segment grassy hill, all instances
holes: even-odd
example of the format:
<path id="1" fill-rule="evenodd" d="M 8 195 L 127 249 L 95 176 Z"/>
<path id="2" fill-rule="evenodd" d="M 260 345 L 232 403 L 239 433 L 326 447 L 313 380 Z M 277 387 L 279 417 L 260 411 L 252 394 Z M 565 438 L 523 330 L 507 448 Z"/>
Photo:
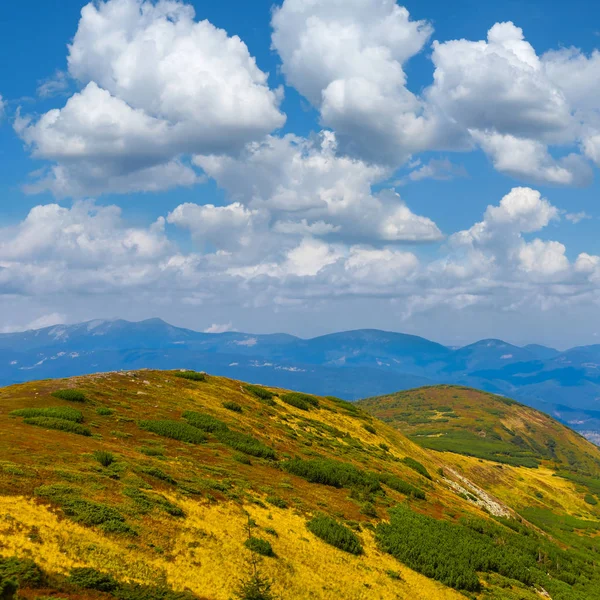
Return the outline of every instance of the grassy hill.
<path id="1" fill-rule="evenodd" d="M 189 372 L 141 370 L 35 382 L 0 389 L 0 598 L 9 598 L 17 582 L 21 598 L 118 598 L 123 600 L 264 598 L 369 599 L 445 599 L 472 598 L 528 600 L 544 596 L 559 600 L 600 598 L 597 538 L 600 533 L 598 505 L 600 450 L 545 416 L 520 415 L 533 431 L 510 420 L 522 407 L 489 396 L 490 411 L 499 401 L 508 414 L 469 415 L 479 395 L 456 388 L 428 388 L 410 398 L 413 417 L 423 414 L 439 428 L 465 419 L 465 430 L 479 437 L 480 418 L 492 432 L 505 427 L 512 433 L 495 441 L 510 446 L 519 434 L 527 447 L 517 444 L 516 461 L 497 461 L 506 456 L 497 448 L 483 457 L 459 455 L 457 447 L 429 449 L 419 428 L 432 423 L 408 423 L 394 419 L 396 396 L 355 404 Z M 262 596 L 250 592 L 264 583 Z M 556 440 L 552 453 L 545 436 Z"/>

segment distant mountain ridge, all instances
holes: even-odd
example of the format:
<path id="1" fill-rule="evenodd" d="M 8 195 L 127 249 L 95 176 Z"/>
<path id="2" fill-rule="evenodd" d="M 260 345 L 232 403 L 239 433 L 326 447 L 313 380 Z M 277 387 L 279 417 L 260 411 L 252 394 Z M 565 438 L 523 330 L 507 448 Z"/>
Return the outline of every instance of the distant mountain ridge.
<path id="1" fill-rule="evenodd" d="M 561 351 L 535 344 L 519 347 L 497 339 L 486 339 L 458 348 L 451 348 L 418 336 L 368 329 L 341 332 L 305 339 L 288 334 L 206 333 L 173 326 L 158 318 L 135 322 L 118 319 L 92 321 L 70 325 L 58 325 L 30 331 L 0 334 L 0 385 L 45 378 L 64 377 L 102 371 L 147 368 L 196 368 L 235 378 L 353 400 L 421 386 L 442 383 L 466 385 L 514 398 L 554 416 L 595 441 L 600 440 L 600 345 L 583 346 Z"/>

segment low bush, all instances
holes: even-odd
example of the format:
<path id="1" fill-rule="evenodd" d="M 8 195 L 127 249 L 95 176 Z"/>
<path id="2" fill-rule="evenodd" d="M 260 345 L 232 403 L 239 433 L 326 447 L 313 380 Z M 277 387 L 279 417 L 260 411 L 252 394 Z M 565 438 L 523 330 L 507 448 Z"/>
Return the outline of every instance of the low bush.
<path id="1" fill-rule="evenodd" d="M 247 384 L 243 386 L 245 390 L 259 399 L 268 405 L 273 406 L 276 404 L 273 400 L 274 394 L 270 391 L 260 386 L 255 385 L 251 384 Z"/>
<path id="2" fill-rule="evenodd" d="M 111 593 L 117 589 L 119 584 L 111 575 L 104 573 L 88 567 L 84 567 L 82 568 L 76 568 L 71 570 L 69 578 L 70 582 L 72 585 L 86 589 L 91 589 L 103 592 Z"/>
<path id="3" fill-rule="evenodd" d="M 403 462 L 412 469 L 423 476 L 430 480 L 433 479 L 423 464 L 412 458 L 407 456 L 403 458 Z"/>
<path id="4" fill-rule="evenodd" d="M 164 457 L 164 450 L 161 448 L 146 446 L 144 446 L 139 449 L 141 453 L 142 453 L 147 456 L 154 457 Z"/>
<path id="5" fill-rule="evenodd" d="M 177 481 L 171 476 L 160 469 L 156 467 L 147 467 L 142 469 L 142 472 L 150 476 L 170 484 L 175 485 L 177 484 Z"/>
<path id="6" fill-rule="evenodd" d="M 158 494 L 147 494 L 138 488 L 128 487 L 123 490 L 123 494 L 133 500 L 141 512 L 146 513 L 150 512 L 156 508 L 174 517 L 185 517 L 185 512 L 178 506 L 172 503 L 163 496 Z"/>
<path id="7" fill-rule="evenodd" d="M 52 392 L 52 396 L 68 401 L 73 402 L 79 402 L 81 403 L 86 401 L 86 395 L 82 391 L 73 389 L 63 389 Z"/>
<path id="8" fill-rule="evenodd" d="M 67 407 L 49 407 L 47 408 L 26 408 L 14 410 L 9 413 L 12 416 L 16 416 L 29 418 L 38 417 L 47 417 L 60 419 L 79 423 L 83 422 L 83 414 L 78 410 Z"/>
<path id="9" fill-rule="evenodd" d="M 92 434 L 90 429 L 72 421 L 50 417 L 30 417 L 24 419 L 24 423 L 47 429 L 56 430 L 90 437 Z"/>
<path id="10" fill-rule="evenodd" d="M 199 429 L 188 424 L 177 421 L 167 420 L 143 420 L 138 423 L 139 427 L 144 430 L 154 433 L 161 436 L 189 443 L 197 444 L 205 442 L 207 438 Z"/>
<path id="11" fill-rule="evenodd" d="M 187 411 L 183 413 L 183 418 L 186 419 L 189 424 L 196 428 L 208 433 L 213 433 L 217 431 L 225 431 L 229 429 L 226 423 L 210 415 L 193 411 Z"/>
<path id="12" fill-rule="evenodd" d="M 326 396 L 326 398 L 332 401 L 338 405 L 338 407 L 342 408 L 351 414 L 355 416 L 359 414 L 359 409 L 354 403 L 346 401 L 334 396 Z"/>
<path id="13" fill-rule="evenodd" d="M 284 394 L 279 398 L 286 403 L 302 410 L 308 411 L 312 407 L 319 407 L 319 403 L 317 398 L 311 395 L 297 392 L 292 392 Z"/>
<path id="14" fill-rule="evenodd" d="M 274 450 L 257 439 L 250 435 L 230 430 L 226 423 L 209 415 L 192 411 L 186 411 L 183 416 L 193 428 L 201 429 L 203 432 L 211 433 L 222 443 L 240 452 L 261 458 L 276 459 L 276 454 Z"/>
<path id="15" fill-rule="evenodd" d="M 394 475 L 389 473 L 377 473 L 375 475 L 379 481 L 392 489 L 408 496 L 411 496 L 423 500 L 427 497 L 423 491 Z"/>
<path id="16" fill-rule="evenodd" d="M 18 590 L 18 584 L 15 580 L 11 579 L 7 579 L 0 576 L 0 600 L 12 600 L 16 598 L 16 594 Z"/>
<path id="17" fill-rule="evenodd" d="M 367 431 L 372 434 L 376 434 L 377 433 L 375 427 L 372 426 L 372 425 L 365 423 L 364 425 L 363 423 L 363 428 Z"/>
<path id="18" fill-rule="evenodd" d="M 13 580 L 17 585 L 22 587 L 37 588 L 43 587 L 45 583 L 45 576 L 42 570 L 32 560 L 13 557 L 0 557 L 0 582 L 3 580 Z"/>
<path id="19" fill-rule="evenodd" d="M 104 467 L 110 466 L 114 461 L 114 455 L 110 452 L 102 450 L 97 450 L 93 454 L 94 459 Z"/>
<path id="20" fill-rule="evenodd" d="M 584 500 L 587 504 L 592 505 L 594 506 L 598 504 L 598 502 L 594 496 L 590 494 L 586 494 L 584 498 Z"/>
<path id="21" fill-rule="evenodd" d="M 261 538 L 251 536 L 243 543 L 247 548 L 253 552 L 259 554 L 263 556 L 272 557 L 276 556 L 270 543 L 270 542 Z"/>
<path id="22" fill-rule="evenodd" d="M 318 483 L 338 488 L 358 488 L 373 493 L 381 489 L 378 479 L 371 474 L 361 470 L 351 464 L 324 458 L 308 460 L 296 458 L 283 463 L 281 468 L 290 473 L 299 476 L 312 483 Z"/>
<path id="23" fill-rule="evenodd" d="M 226 431 L 219 431 L 214 434 L 220 442 L 240 452 L 260 458 L 276 460 L 276 454 L 274 450 L 257 439 L 250 435 L 230 430 Z"/>
<path id="24" fill-rule="evenodd" d="M 98 407 L 96 410 L 96 414 L 100 416 L 109 416 L 113 414 L 114 410 L 111 409 L 106 407 Z"/>
<path id="25" fill-rule="evenodd" d="M 315 517 L 307 522 L 307 528 L 315 535 L 327 543 L 339 549 L 352 554 L 359 555 L 363 553 L 362 545 L 359 538 L 351 529 L 331 518 L 323 515 Z"/>
<path id="26" fill-rule="evenodd" d="M 244 412 L 242 406 L 237 403 L 229 401 L 225 401 L 227 402 L 223 402 L 222 406 L 228 410 L 234 412 L 240 413 Z"/>
<path id="27" fill-rule="evenodd" d="M 286 501 L 279 497 L 277 496 L 271 495 L 266 497 L 266 502 L 273 505 L 274 506 L 284 509 L 288 507 L 288 505 Z"/>
<path id="28" fill-rule="evenodd" d="M 177 377 L 198 382 L 202 382 L 206 381 L 206 374 L 194 371 L 183 371 L 181 372 L 176 372 L 173 374 Z"/>

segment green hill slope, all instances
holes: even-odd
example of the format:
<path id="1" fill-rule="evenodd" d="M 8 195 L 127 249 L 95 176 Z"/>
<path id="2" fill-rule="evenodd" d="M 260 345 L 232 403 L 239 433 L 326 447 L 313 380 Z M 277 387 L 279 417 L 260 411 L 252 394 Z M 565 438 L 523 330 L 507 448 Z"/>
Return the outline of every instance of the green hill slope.
<path id="1" fill-rule="evenodd" d="M 376 399 L 360 407 L 338 400 L 249 385 L 224 378 L 186 372 L 137 371 L 36 382 L 0 389 L 0 589 L 8 599 L 14 581 L 22 598 L 212 599 L 249 598 L 439 599 L 478 598 L 535 599 L 546 593 L 555 600 L 600 598 L 600 577 L 596 541 L 600 528 L 600 513 L 592 490 L 599 453 L 557 428 L 553 456 L 545 456 L 541 424 L 517 459 L 536 459 L 531 468 L 423 448 L 418 431 L 410 430 L 413 441 L 395 429 L 399 422 L 384 423 L 362 409 L 378 412 Z M 248 589 L 261 581 L 271 583 L 271 592 L 252 596 Z M 542 445 L 537 455 L 531 439 Z M 561 470 L 573 477 L 556 477 Z"/>

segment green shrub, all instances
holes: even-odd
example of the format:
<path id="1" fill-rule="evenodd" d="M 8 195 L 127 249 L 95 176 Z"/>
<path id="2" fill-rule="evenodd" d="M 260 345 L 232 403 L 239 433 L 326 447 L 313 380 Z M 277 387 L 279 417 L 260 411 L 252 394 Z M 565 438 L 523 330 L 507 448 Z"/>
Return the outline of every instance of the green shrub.
<path id="1" fill-rule="evenodd" d="M 334 396 L 326 396 L 326 398 L 332 401 L 340 407 L 347 411 L 349 413 L 355 416 L 359 414 L 359 409 L 354 403 L 343 400 Z"/>
<path id="2" fill-rule="evenodd" d="M 12 411 L 9 415 L 29 418 L 40 417 L 48 417 L 71 421 L 78 423 L 83 422 L 83 414 L 78 410 L 67 407 L 50 407 L 48 408 L 25 408 Z"/>
<path id="3" fill-rule="evenodd" d="M 223 402 L 222 406 L 228 410 L 234 412 L 240 413 L 244 412 L 242 406 L 237 403 L 229 401 L 225 401 L 227 402 Z"/>
<path id="4" fill-rule="evenodd" d="M 0 600 L 12 600 L 16 598 L 16 594 L 18 590 L 18 584 L 15 580 L 11 579 L 4 578 L 0 575 Z"/>
<path id="5" fill-rule="evenodd" d="M 146 513 L 152 511 L 155 507 L 170 515 L 176 517 L 185 517 L 185 512 L 178 506 L 172 503 L 163 496 L 158 494 L 147 494 L 138 488 L 128 487 L 123 490 L 123 494 L 131 498 L 136 504 L 139 510 Z"/>
<path id="6" fill-rule="evenodd" d="M 115 591 L 118 587 L 118 583 L 111 575 L 100 572 L 92 568 L 85 567 L 81 568 L 76 568 L 71 570 L 69 579 L 71 584 L 86 589 L 93 589 L 101 592 L 105 592 L 109 593 Z"/>
<path id="7" fill-rule="evenodd" d="M 148 446 L 144 446 L 139 449 L 141 453 L 142 453 L 147 456 L 154 457 L 163 457 L 164 455 L 164 450 L 161 448 L 152 447 Z"/>
<path id="8" fill-rule="evenodd" d="M 587 504 L 591 505 L 595 505 L 594 506 L 598 504 L 598 502 L 594 496 L 590 494 L 586 494 L 584 498 L 584 500 Z"/>
<path id="9" fill-rule="evenodd" d="M 273 401 L 274 394 L 270 391 L 260 386 L 255 385 L 251 384 L 247 384 L 243 386 L 245 390 L 259 399 L 264 403 L 270 406 L 275 406 L 276 404 L 274 400 Z"/>
<path id="10" fill-rule="evenodd" d="M 271 459 L 276 459 L 276 454 L 274 450 L 250 435 L 230 430 L 226 431 L 219 431 L 214 434 L 220 442 L 240 452 L 260 458 Z"/>
<path id="11" fill-rule="evenodd" d="M 365 423 L 364 425 L 363 423 L 363 428 L 367 431 L 372 434 L 376 434 L 376 430 L 372 425 Z"/>
<path id="12" fill-rule="evenodd" d="M 137 536 L 139 534 L 125 522 L 121 521 L 112 520 L 101 524 L 99 527 L 106 533 L 109 533 L 121 535 Z"/>
<path id="13" fill-rule="evenodd" d="M 251 536 L 245 541 L 244 545 L 250 550 L 255 553 L 265 556 L 274 558 L 275 554 L 271 545 L 270 542 L 261 538 Z"/>
<path id="14" fill-rule="evenodd" d="M 286 501 L 281 498 L 277 496 L 272 495 L 266 497 L 266 502 L 280 508 L 284 509 L 288 507 L 288 505 Z"/>
<path id="15" fill-rule="evenodd" d="M 17 585 L 22 587 L 37 588 L 43 587 L 45 583 L 45 576 L 41 569 L 31 559 L 23 559 L 15 557 L 0 557 L 0 580 L 13 580 Z"/>
<path id="16" fill-rule="evenodd" d="M 65 432 L 72 433 L 89 437 L 92 435 L 90 429 L 72 421 L 57 418 L 47 417 L 32 417 L 24 419 L 24 423 L 46 429 L 57 430 Z"/>
<path id="17" fill-rule="evenodd" d="M 63 389 L 52 392 L 51 396 L 72 402 L 86 402 L 86 396 L 82 391 L 73 389 Z"/>
<path id="18" fill-rule="evenodd" d="M 377 473 L 375 475 L 379 481 L 392 489 L 408 496 L 412 496 L 419 499 L 425 499 L 426 497 L 425 493 L 421 490 L 390 473 Z"/>
<path id="19" fill-rule="evenodd" d="M 176 372 L 173 374 L 177 377 L 189 380 L 195 381 L 202 382 L 206 381 L 206 374 L 194 371 L 184 371 L 182 372 Z"/>
<path id="20" fill-rule="evenodd" d="M 308 411 L 311 407 L 319 407 L 319 403 L 317 398 L 311 395 L 297 392 L 292 392 L 281 395 L 281 400 L 288 404 L 293 406 L 302 410 Z"/>
<path id="21" fill-rule="evenodd" d="M 187 411 L 183 413 L 183 418 L 186 419 L 189 424 L 196 428 L 208 433 L 213 433 L 217 431 L 227 431 L 228 427 L 226 423 L 210 415 L 193 411 Z"/>
<path id="22" fill-rule="evenodd" d="M 412 469 L 428 479 L 431 480 L 432 478 L 427 470 L 424 465 L 412 458 L 407 456 L 403 458 L 403 462 Z"/>
<path id="23" fill-rule="evenodd" d="M 168 474 L 164 472 L 160 469 L 155 467 L 147 467 L 142 469 L 142 472 L 150 476 L 170 484 L 174 485 L 178 484 L 176 480 Z"/>
<path id="24" fill-rule="evenodd" d="M 233 460 L 242 464 L 249 465 L 253 464 L 252 463 L 249 457 L 242 453 L 240 453 L 236 452 L 233 456 Z"/>
<path id="25" fill-rule="evenodd" d="M 580 558 L 562 551 L 542 537 L 529 530 L 528 535 L 512 531 L 503 525 L 487 520 L 472 518 L 463 520 L 458 523 L 440 520 L 413 512 L 403 504 L 390 511 L 390 523 L 379 523 L 376 529 L 376 539 L 381 549 L 418 572 L 456 589 L 477 592 L 481 587 L 477 572 L 494 573 L 519 581 L 528 587 L 534 583 L 548 590 L 557 589 L 554 581 L 558 578 L 563 580 L 577 578 L 579 574 L 588 569 L 585 556 Z M 583 598 L 588 596 L 563 594 L 559 592 L 555 597 L 566 598 Z M 540 556 L 544 557 L 543 561 L 538 562 Z"/>
<path id="26" fill-rule="evenodd" d="M 60 503 L 64 513 L 73 520 L 85 526 L 96 526 L 105 524 L 112 521 L 124 522 L 126 518 L 116 509 L 106 505 L 84 499 L 76 498 L 74 499 L 63 499 Z"/>
<path id="27" fill-rule="evenodd" d="M 333 519 L 323 515 L 315 517 L 307 522 L 307 528 L 315 535 L 327 543 L 339 549 L 352 554 L 359 555 L 363 553 L 362 545 L 359 538 L 352 530 Z"/>
<path id="28" fill-rule="evenodd" d="M 158 435 L 169 438 L 185 442 L 196 444 L 202 443 L 206 441 L 206 436 L 198 429 L 188 424 L 177 421 L 167 420 L 143 420 L 138 423 L 139 427 L 144 430 L 149 431 Z"/>
<path id="29" fill-rule="evenodd" d="M 93 456 L 96 461 L 100 463 L 103 467 L 107 467 L 111 465 L 114 461 L 114 455 L 110 452 L 102 450 L 98 450 L 93 453 Z"/>
<path id="30" fill-rule="evenodd" d="M 351 464 L 329 459 L 322 458 L 310 460 L 296 458 L 283 463 L 281 468 L 290 473 L 299 476 L 312 483 L 318 483 L 338 488 L 359 488 L 371 493 L 378 491 L 382 488 L 376 477 L 359 469 Z"/>
<path id="31" fill-rule="evenodd" d="M 105 407 L 98 407 L 96 410 L 96 414 L 100 416 L 109 416 L 113 414 L 115 410 Z"/>
<path id="32" fill-rule="evenodd" d="M 192 411 L 187 411 L 182 415 L 188 422 L 193 427 L 212 434 L 222 443 L 240 452 L 261 458 L 276 459 L 276 454 L 274 450 L 250 435 L 230 430 L 226 423 L 212 416 Z"/>

